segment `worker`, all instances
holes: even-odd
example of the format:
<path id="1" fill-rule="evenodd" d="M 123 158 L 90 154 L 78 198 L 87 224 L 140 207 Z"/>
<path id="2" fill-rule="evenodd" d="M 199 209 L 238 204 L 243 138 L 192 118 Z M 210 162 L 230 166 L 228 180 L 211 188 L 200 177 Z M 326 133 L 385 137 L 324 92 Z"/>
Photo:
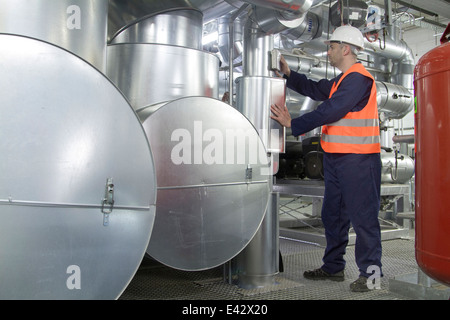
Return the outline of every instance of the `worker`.
<path id="1" fill-rule="evenodd" d="M 350 284 L 351 291 L 362 292 L 375 288 L 371 284 L 375 275 L 381 276 L 381 234 L 378 216 L 380 204 L 381 165 L 379 128 L 375 80 L 357 59 L 357 54 L 364 46 L 363 34 L 358 29 L 349 25 L 336 28 L 330 39 L 324 42 L 329 45 L 328 55 L 330 64 L 343 72 L 331 80 L 323 79 L 319 81 L 310 80 L 304 75 L 291 70 L 282 56 L 279 69 L 283 74 L 277 73 L 287 79 L 287 87 L 314 100 L 323 101 L 315 110 L 292 120 L 286 106 L 271 105 L 272 117 L 282 125 L 291 129 L 295 137 L 322 126 L 321 145 L 324 152 L 323 163 L 325 189 L 321 216 L 325 230 L 326 246 L 323 258 L 323 265 L 317 269 L 303 272 L 306 279 L 321 280 L 328 279 L 338 281 L 344 281 L 345 253 L 348 242 L 348 234 L 351 223 L 356 234 L 355 253 L 356 263 L 359 270 L 359 278 Z"/>

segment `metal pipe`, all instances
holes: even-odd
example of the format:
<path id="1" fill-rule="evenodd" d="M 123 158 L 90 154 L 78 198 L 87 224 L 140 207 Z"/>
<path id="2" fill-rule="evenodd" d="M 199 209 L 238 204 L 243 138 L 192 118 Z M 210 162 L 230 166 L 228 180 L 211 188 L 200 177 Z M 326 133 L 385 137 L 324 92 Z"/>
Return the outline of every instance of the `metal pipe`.
<path id="1" fill-rule="evenodd" d="M 260 228 L 252 240 L 236 258 L 236 267 L 238 274 L 238 286 L 245 289 L 253 289 L 275 284 L 275 277 L 279 272 L 279 229 L 278 225 L 279 205 L 279 193 L 271 193 L 268 207 Z"/>
<path id="2" fill-rule="evenodd" d="M 413 135 L 395 135 L 392 139 L 394 143 L 414 143 L 415 139 L 415 136 Z"/>
<path id="3" fill-rule="evenodd" d="M 233 75 L 234 45 L 234 22 L 237 17 L 244 11 L 246 10 L 249 5 L 250 4 L 243 4 L 230 18 L 229 25 L 228 23 L 229 33 L 229 104 L 233 106 L 233 86 L 234 84 Z"/>
<path id="4" fill-rule="evenodd" d="M 287 11 L 292 12 L 303 13 L 307 12 L 310 8 L 313 2 L 312 0 L 242 0 L 252 4 L 258 6 L 276 10 Z"/>
<path id="5" fill-rule="evenodd" d="M 257 23 L 252 19 L 248 19 L 244 31 L 244 43 L 243 76 L 254 76 L 271 77 L 273 72 L 269 69 L 270 63 L 270 53 L 274 46 L 273 36 L 267 34 L 260 29 Z"/>

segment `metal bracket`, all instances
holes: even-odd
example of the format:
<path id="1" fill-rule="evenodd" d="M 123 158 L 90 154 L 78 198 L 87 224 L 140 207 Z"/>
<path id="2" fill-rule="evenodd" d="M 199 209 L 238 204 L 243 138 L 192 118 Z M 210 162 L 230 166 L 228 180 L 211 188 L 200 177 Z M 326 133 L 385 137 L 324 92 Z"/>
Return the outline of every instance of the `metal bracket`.
<path id="1" fill-rule="evenodd" d="M 246 170 L 246 177 L 247 183 L 251 182 L 249 181 L 252 180 L 252 169 L 250 165 L 251 164 L 248 164 Z"/>
<path id="2" fill-rule="evenodd" d="M 103 218 L 103 225 L 108 227 L 109 223 L 109 214 L 113 211 L 114 201 L 114 187 L 113 180 L 112 178 L 108 178 L 106 184 L 105 191 L 105 195 L 102 201 L 102 205 L 101 210 L 104 215 Z"/>

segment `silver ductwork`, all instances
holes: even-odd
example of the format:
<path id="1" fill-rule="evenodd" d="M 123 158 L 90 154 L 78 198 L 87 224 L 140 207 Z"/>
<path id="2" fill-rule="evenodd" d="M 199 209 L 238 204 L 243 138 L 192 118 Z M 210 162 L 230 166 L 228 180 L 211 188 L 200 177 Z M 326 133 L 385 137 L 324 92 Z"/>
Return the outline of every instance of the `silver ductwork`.
<path id="1" fill-rule="evenodd" d="M 213 268 L 230 260 L 246 246 L 256 233 L 263 219 L 269 199 L 271 174 L 266 148 L 251 122 L 234 108 L 218 100 L 218 89 L 219 59 L 212 54 L 182 41 L 201 38 L 202 31 L 197 22 L 188 24 L 183 28 L 169 28 L 186 20 L 186 12 L 193 20 L 195 9 L 184 8 L 152 14 L 143 12 L 138 21 L 129 23 L 113 37 L 108 48 L 108 75 L 127 97 L 138 113 L 155 155 L 158 187 L 155 226 L 147 250 L 149 255 L 162 263 L 174 268 L 193 271 Z M 246 158 L 241 161 L 242 147 L 246 150 L 258 149 L 264 161 L 255 163 Z M 237 140 L 235 147 L 229 150 L 230 142 L 227 137 L 232 132 Z M 237 163 L 233 155 L 239 159 Z"/>
<path id="2" fill-rule="evenodd" d="M 178 9 L 174 10 L 169 10 L 156 14 L 152 16 L 148 16 L 122 30 L 111 39 L 110 43 L 114 44 L 119 43 L 154 43 L 193 48 L 198 50 L 202 49 L 202 40 L 203 18 L 201 11 L 193 9 Z"/>
<path id="3" fill-rule="evenodd" d="M 107 1 L 52 1 L 2 1 L 0 3 L 0 70 L 0 84 L 3 90 L 0 100 L 0 126 L 2 130 L 0 171 L 0 234 L 0 299 L 69 299 L 117 299 L 129 284 L 141 262 L 149 241 L 155 216 L 156 186 L 153 158 L 148 142 L 138 118 L 125 97 L 100 70 L 105 66 Z"/>
<path id="4" fill-rule="evenodd" d="M 218 98 L 218 75 L 219 63 L 218 58 L 208 52 L 179 46 L 160 44 L 141 43 L 137 44 L 127 43 L 116 43 L 108 46 L 108 60 L 107 75 L 120 89 L 129 100 L 136 112 L 151 105 L 156 105 L 187 96 L 204 96 Z M 156 65 L 154 61 L 160 61 Z"/>
<path id="5" fill-rule="evenodd" d="M 272 192 L 280 156 L 289 152 L 285 129 L 270 118 L 270 105 L 286 103 L 294 117 L 315 109 L 318 103 L 286 89 L 285 80 L 276 76 L 271 68 L 273 48 L 281 50 L 292 69 L 315 79 L 335 77 L 339 72 L 327 64 L 325 40 L 328 36 L 328 14 L 322 0 L 35 0 L 0 0 L 1 85 L 5 92 L 0 96 L 1 122 L 7 138 L 0 141 L 1 167 L 0 188 L 1 224 L 0 276 L 1 298 L 109 299 L 118 297 L 135 272 L 145 252 L 170 267 L 191 271 L 208 269 L 233 260 L 239 267 L 240 285 L 252 288 L 272 283 L 278 271 L 278 230 L 277 221 L 278 195 Z M 412 83 L 414 60 L 411 49 L 394 35 L 383 35 L 373 42 L 367 41 L 361 58 L 376 78 L 381 123 L 387 127 L 390 120 L 403 118 L 413 107 Z M 413 173 L 413 160 L 394 152 L 382 154 L 384 183 L 406 183 Z M 204 49 L 205 24 L 215 20 L 217 27 L 217 50 L 209 52 Z M 67 290 L 67 269 L 79 266 L 83 275 L 84 290 Z M 229 104 L 221 101 L 219 74 L 227 74 L 231 100 Z M 316 130 L 297 140 L 289 136 L 296 157 L 305 138 L 316 138 L 321 133 Z M 258 150 L 258 161 L 251 161 L 252 151 Z M 228 150 L 229 134 L 236 144 Z"/>
<path id="6" fill-rule="evenodd" d="M 121 90 L 130 101 L 134 109 L 138 111 L 149 106 L 156 105 L 187 96 L 202 96 L 218 98 L 218 79 L 219 59 L 211 53 L 201 50 L 202 24 L 202 14 L 198 10 L 190 9 L 177 9 L 154 14 L 148 14 L 137 22 L 129 24 L 127 28 L 123 28 L 113 38 L 108 48 L 108 62 L 107 75 Z"/>
<path id="7" fill-rule="evenodd" d="M 57 0 L 38 0 L 34 1 L 20 0 L 13 1 L 3 0 L 0 3 L 0 32 L 27 36 L 49 42 L 70 51 L 87 61 L 101 71 L 105 72 L 106 62 L 106 40 L 108 13 L 108 0 Z"/>
<path id="8" fill-rule="evenodd" d="M 286 13 L 304 13 L 308 11 L 313 3 L 313 0 L 242 0 L 256 6 L 285 12 Z"/>

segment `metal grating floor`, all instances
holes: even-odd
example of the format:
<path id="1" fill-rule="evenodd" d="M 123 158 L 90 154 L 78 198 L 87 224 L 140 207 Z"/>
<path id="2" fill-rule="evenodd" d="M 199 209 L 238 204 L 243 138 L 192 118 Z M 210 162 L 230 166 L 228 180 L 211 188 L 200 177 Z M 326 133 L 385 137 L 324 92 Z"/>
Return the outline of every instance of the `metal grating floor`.
<path id="1" fill-rule="evenodd" d="M 317 245 L 284 238 L 280 238 L 280 250 L 283 258 L 284 272 L 279 273 L 276 279 L 278 284 L 260 289 L 246 290 L 225 282 L 223 278 L 223 272 L 222 267 L 199 272 L 189 272 L 176 270 L 160 264 L 149 258 L 145 258 L 134 277 L 121 296 L 120 300 L 410 300 L 412 299 L 389 291 L 389 279 L 405 274 L 417 272 L 417 265 L 415 259 L 413 238 L 389 240 L 382 242 L 383 252 L 382 262 L 384 276 L 381 280 L 381 289 L 375 289 L 365 293 L 352 293 L 348 285 L 358 277 L 358 270 L 355 263 L 354 246 L 348 246 L 346 256 L 347 266 L 345 272 L 346 280 L 342 282 L 306 280 L 303 276 L 303 271 L 315 268 L 320 266 L 324 248 Z"/>

